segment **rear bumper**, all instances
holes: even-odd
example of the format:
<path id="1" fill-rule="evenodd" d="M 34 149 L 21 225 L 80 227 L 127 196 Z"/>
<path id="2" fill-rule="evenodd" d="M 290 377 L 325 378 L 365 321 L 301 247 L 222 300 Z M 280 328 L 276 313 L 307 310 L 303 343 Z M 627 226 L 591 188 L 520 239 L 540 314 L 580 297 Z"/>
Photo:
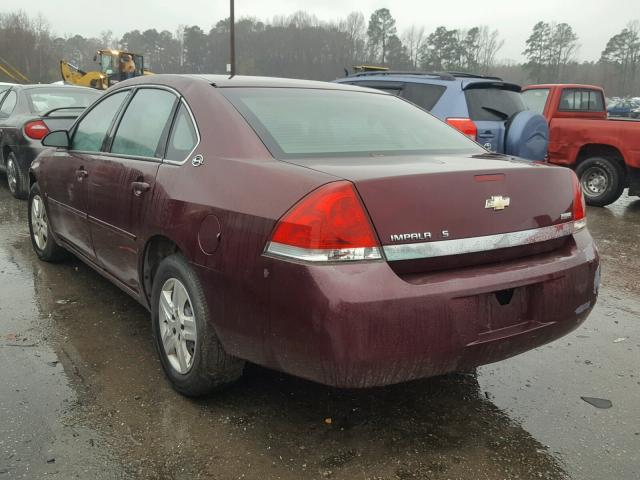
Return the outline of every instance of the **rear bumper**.
<path id="1" fill-rule="evenodd" d="M 25 142 L 25 143 L 16 147 L 16 154 L 17 160 L 22 171 L 25 175 L 29 171 L 32 161 L 47 147 L 44 147 L 38 143 L 34 142 Z"/>
<path id="2" fill-rule="evenodd" d="M 447 373 L 501 360 L 547 343 L 570 332 L 584 321 L 596 302 L 599 279 L 599 263 L 597 251 L 588 230 L 582 229 L 563 248 L 554 252 L 502 263 L 413 277 L 409 280 L 401 278 L 384 262 L 328 266 L 311 266 L 270 259 L 269 329 L 265 339 L 266 366 L 325 384 L 341 387 L 365 387 L 390 384 Z M 495 292 L 503 291 L 500 300 L 508 299 L 510 289 L 514 289 L 510 303 L 501 306 Z"/>

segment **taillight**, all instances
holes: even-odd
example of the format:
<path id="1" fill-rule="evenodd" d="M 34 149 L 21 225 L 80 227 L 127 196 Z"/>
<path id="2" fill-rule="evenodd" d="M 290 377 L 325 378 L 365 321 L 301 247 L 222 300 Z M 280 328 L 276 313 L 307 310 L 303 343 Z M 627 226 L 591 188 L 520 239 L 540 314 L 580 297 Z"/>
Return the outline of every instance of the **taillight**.
<path id="1" fill-rule="evenodd" d="M 265 252 L 269 255 L 310 262 L 331 262 L 342 261 L 375 260 L 382 258 L 379 245 L 368 217 L 352 184 L 346 181 L 339 181 L 325 185 L 312 192 L 297 203 L 279 221 Z"/>
<path id="2" fill-rule="evenodd" d="M 475 123 L 471 119 L 467 118 L 447 118 L 446 123 L 455 128 L 470 138 L 475 141 L 477 138 L 477 127 Z"/>
<path id="3" fill-rule="evenodd" d="M 46 136 L 49 132 L 49 130 L 45 123 L 41 120 L 35 120 L 37 121 L 32 121 L 25 124 L 24 129 L 25 134 L 31 139 L 40 140 Z"/>
<path id="4" fill-rule="evenodd" d="M 573 197 L 572 212 L 572 216 L 574 223 L 574 229 L 577 230 L 584 228 L 587 222 L 586 217 L 586 208 L 584 196 L 580 182 L 575 173 L 572 173 Z"/>

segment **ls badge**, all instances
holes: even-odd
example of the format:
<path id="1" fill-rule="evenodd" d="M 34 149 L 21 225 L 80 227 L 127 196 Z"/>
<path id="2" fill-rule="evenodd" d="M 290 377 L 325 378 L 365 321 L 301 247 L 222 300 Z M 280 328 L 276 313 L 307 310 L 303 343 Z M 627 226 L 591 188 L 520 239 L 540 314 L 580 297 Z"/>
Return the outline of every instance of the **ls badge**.
<path id="1" fill-rule="evenodd" d="M 495 211 L 503 210 L 510 205 L 510 198 L 501 196 L 493 196 L 485 201 L 485 209 L 492 209 Z"/>

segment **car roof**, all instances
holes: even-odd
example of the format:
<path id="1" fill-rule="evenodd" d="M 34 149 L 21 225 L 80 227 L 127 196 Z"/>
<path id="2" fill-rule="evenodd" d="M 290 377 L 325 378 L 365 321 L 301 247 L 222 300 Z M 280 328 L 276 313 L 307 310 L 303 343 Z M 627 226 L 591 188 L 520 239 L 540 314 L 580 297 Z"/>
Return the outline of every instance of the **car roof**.
<path id="1" fill-rule="evenodd" d="M 346 82 L 350 81 L 357 82 L 363 82 L 371 80 L 378 82 L 386 82 L 420 83 L 434 85 L 439 85 L 447 87 L 453 85 L 459 85 L 462 90 L 466 90 L 468 86 L 484 84 L 499 86 L 508 90 L 521 91 L 521 86 L 517 84 L 503 81 L 497 77 L 463 76 L 454 76 L 450 74 L 440 74 L 436 73 L 418 74 L 411 72 L 393 72 L 382 74 L 371 73 L 366 75 L 357 74 L 337 80 L 340 82 Z"/>
<path id="2" fill-rule="evenodd" d="M 62 89 L 66 90 L 71 89 L 85 91 L 95 91 L 99 93 L 98 91 L 92 88 L 80 86 L 70 85 L 43 84 L 42 84 L 14 84 L 13 87 L 20 90 L 45 89 L 52 89 L 57 90 Z"/>
<path id="3" fill-rule="evenodd" d="M 603 88 L 600 86 L 585 84 L 534 84 L 523 87 L 523 90 L 540 89 L 547 89 L 561 87 L 559 88 L 578 89 L 591 89 L 603 91 Z"/>
<path id="4" fill-rule="evenodd" d="M 378 94 L 385 93 L 378 90 L 369 89 L 350 85 L 311 80 L 271 77 L 250 76 L 238 75 L 231 77 L 229 75 L 209 74 L 155 74 L 147 76 L 141 76 L 118 83 L 114 88 L 138 85 L 142 85 L 155 84 L 159 85 L 176 86 L 187 80 L 197 81 L 209 84 L 219 88 L 239 87 L 272 88 L 285 88 L 318 89 L 334 90 L 367 91 Z"/>

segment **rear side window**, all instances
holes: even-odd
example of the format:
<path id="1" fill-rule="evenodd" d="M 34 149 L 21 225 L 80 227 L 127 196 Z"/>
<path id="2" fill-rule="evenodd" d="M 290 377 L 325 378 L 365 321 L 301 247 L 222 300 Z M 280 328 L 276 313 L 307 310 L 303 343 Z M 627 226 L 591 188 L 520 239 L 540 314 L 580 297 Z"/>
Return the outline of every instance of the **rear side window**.
<path id="1" fill-rule="evenodd" d="M 526 109 L 524 102 L 520 93 L 515 91 L 498 88 L 476 88 L 466 88 L 465 93 L 470 118 L 475 121 L 502 121 L 506 120 L 517 113 Z"/>
<path id="2" fill-rule="evenodd" d="M 102 92 L 92 89 L 76 89 L 68 87 L 61 87 L 57 88 L 35 88 L 25 92 L 30 105 L 30 109 L 32 113 L 40 115 L 50 112 L 57 109 L 83 109 L 91 105 L 100 96 Z"/>
<path id="3" fill-rule="evenodd" d="M 527 108 L 532 111 L 543 115 L 549 93 L 549 89 L 538 88 L 540 89 L 533 89 L 525 91 L 522 94 L 523 99 Z"/>
<path id="4" fill-rule="evenodd" d="M 406 83 L 402 91 L 402 97 L 422 108 L 429 111 L 433 108 L 445 92 L 446 86 L 415 83 Z"/>
<path id="5" fill-rule="evenodd" d="M 129 93 L 129 91 L 123 91 L 111 95 L 100 102 L 92 109 L 88 113 L 80 122 L 77 127 L 73 137 L 71 149 L 77 151 L 96 152 L 100 151 L 106 135 L 113 121 L 123 102 Z"/>
<path id="6" fill-rule="evenodd" d="M 165 158 L 169 160 L 182 161 L 189 155 L 196 145 L 198 140 L 196 130 L 191 119 L 191 117 L 184 104 L 179 107 L 174 123 L 167 146 L 167 150 Z"/>
<path id="7" fill-rule="evenodd" d="M 169 127 L 169 120 L 177 99 L 174 94 L 165 90 L 155 89 L 140 89 L 129 104 L 120 122 L 111 147 L 111 153 L 136 156 L 161 158 L 162 154 L 161 140 Z"/>
<path id="8" fill-rule="evenodd" d="M 4 116 L 6 117 L 10 115 L 13 111 L 16 105 L 17 101 L 17 95 L 15 91 L 10 91 L 6 96 L 0 107 L 0 116 Z"/>
<path id="9" fill-rule="evenodd" d="M 565 89 L 562 93 L 559 108 L 560 111 L 588 111 L 601 112 L 605 110 L 603 97 L 601 93 L 593 90 L 579 89 Z"/>

